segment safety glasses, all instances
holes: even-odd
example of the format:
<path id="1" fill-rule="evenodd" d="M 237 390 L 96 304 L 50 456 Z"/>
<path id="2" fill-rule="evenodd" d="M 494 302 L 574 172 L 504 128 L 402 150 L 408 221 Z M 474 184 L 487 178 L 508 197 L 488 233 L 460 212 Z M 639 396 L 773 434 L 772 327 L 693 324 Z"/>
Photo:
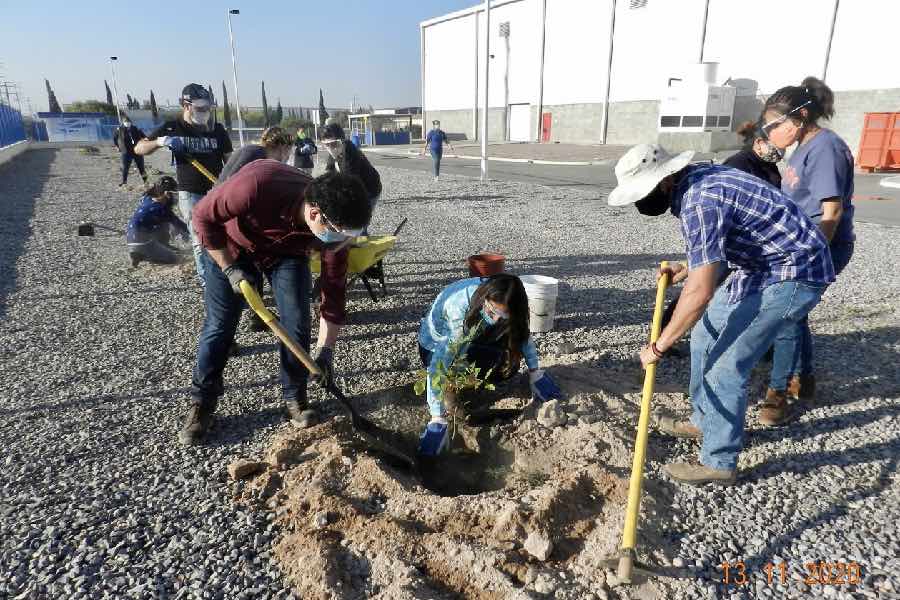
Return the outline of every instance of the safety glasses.
<path id="1" fill-rule="evenodd" d="M 777 127 L 785 122 L 795 113 L 804 108 L 812 103 L 812 99 L 807 101 L 782 116 L 762 125 L 762 130 L 767 133 L 769 129 Z"/>
<path id="2" fill-rule="evenodd" d="M 338 229 L 325 215 L 324 213 L 320 211 L 320 215 L 323 223 L 327 229 L 335 233 L 338 233 L 348 238 L 352 237 L 356 237 L 360 235 L 362 230 L 361 229 L 349 230 L 345 229 L 345 230 Z"/>
<path id="3" fill-rule="evenodd" d="M 497 308 L 494 304 L 489 301 L 485 301 L 483 305 L 484 310 L 489 316 L 496 320 L 506 319 L 510 318 L 508 313 Z"/>

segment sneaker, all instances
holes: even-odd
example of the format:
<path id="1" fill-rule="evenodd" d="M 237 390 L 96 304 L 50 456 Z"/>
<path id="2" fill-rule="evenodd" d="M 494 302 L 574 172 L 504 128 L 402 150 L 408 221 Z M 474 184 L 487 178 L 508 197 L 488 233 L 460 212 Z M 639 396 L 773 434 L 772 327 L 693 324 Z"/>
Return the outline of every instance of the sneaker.
<path id="1" fill-rule="evenodd" d="M 182 428 L 178 434 L 179 441 L 184 445 L 195 445 L 201 442 L 212 424 L 216 403 L 216 401 L 203 403 L 197 402 L 192 404 L 186 417 Z"/>
<path id="2" fill-rule="evenodd" d="M 671 463 L 664 466 L 664 470 L 673 481 L 693 485 L 703 485 L 708 483 L 712 483 L 724 486 L 729 486 L 734 484 L 736 480 L 736 470 L 715 469 L 701 464 L 679 463 Z"/>
<path id="3" fill-rule="evenodd" d="M 308 428 L 318 423 L 318 415 L 316 411 L 309 408 L 307 401 L 291 400 L 285 400 L 285 407 L 288 417 L 292 423 L 301 428 Z"/>
<path id="4" fill-rule="evenodd" d="M 687 439 L 702 439 L 702 431 L 689 420 L 676 420 L 673 416 L 659 415 L 655 417 L 655 425 L 658 431 L 672 437 Z"/>
<path id="5" fill-rule="evenodd" d="M 815 403 L 815 376 L 811 374 L 809 375 L 795 375 L 789 380 L 786 392 L 787 396 L 795 401 L 801 400 L 813 404 Z"/>
<path id="6" fill-rule="evenodd" d="M 439 177 L 437 176 L 435 176 L 434 179 L 435 182 L 439 181 Z"/>
<path id="7" fill-rule="evenodd" d="M 767 426 L 777 426 L 785 423 L 791 420 L 792 416 L 791 406 L 788 404 L 786 392 L 782 391 L 778 391 L 768 388 L 765 400 L 760 404 L 759 417 L 760 424 Z"/>

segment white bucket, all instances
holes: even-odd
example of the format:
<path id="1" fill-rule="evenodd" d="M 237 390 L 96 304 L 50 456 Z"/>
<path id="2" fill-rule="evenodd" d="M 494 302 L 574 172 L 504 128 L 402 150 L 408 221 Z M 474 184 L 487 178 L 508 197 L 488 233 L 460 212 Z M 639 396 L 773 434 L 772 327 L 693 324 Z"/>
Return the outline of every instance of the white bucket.
<path id="1" fill-rule="evenodd" d="M 539 275 L 525 275 L 520 277 L 528 297 L 530 317 L 530 330 L 533 333 L 552 331 L 555 317 L 559 281 L 555 278 Z"/>

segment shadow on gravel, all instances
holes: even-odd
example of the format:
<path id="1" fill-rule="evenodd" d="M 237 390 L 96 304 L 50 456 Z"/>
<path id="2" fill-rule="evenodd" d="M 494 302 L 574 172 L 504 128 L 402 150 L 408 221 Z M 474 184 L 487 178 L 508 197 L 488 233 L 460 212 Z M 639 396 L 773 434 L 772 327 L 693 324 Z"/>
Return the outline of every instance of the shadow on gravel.
<path id="1" fill-rule="evenodd" d="M 57 149 L 42 149 L 25 152 L 0 168 L 0 190 L 3 190 L 3 200 L 0 204 L 0 271 L 0 320 L 5 316 L 8 296 L 15 290 L 17 282 L 16 264 L 32 231 L 30 223 L 34 213 L 35 202 L 50 177 L 49 172 L 56 158 Z"/>

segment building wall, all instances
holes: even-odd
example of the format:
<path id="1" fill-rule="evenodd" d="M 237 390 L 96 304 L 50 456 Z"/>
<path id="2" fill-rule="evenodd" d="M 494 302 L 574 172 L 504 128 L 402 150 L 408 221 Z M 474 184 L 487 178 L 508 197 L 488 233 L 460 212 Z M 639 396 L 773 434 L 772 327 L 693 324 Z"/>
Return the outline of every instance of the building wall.
<path id="1" fill-rule="evenodd" d="M 671 77 L 681 77 L 701 58 L 719 63 L 716 82 L 739 82 L 733 125 L 757 118 L 763 100 L 782 85 L 796 85 L 809 74 L 822 78 L 835 0 L 709 0 L 706 36 L 701 35 L 705 0 L 650 0 L 636 8 L 629 0 L 617 0 L 610 96 L 608 143 L 631 143 L 657 137 L 658 100 Z M 501 22 L 510 21 L 509 103 L 531 103 L 535 140 L 540 136 L 539 104 L 553 114 L 552 141 L 599 142 L 601 136 L 600 116 L 605 95 L 611 0 L 546 0 L 546 30 L 543 77 L 541 71 L 542 0 L 498 0 L 491 12 L 490 107 L 499 108 L 502 131 L 505 48 L 497 30 Z M 855 150 L 864 112 L 895 110 L 900 71 L 886 66 L 893 55 L 894 25 L 900 21 L 900 3 L 895 0 L 847 0 L 839 3 L 826 80 L 838 96 L 838 113 L 832 125 Z M 450 121 L 470 138 L 477 138 L 475 108 L 483 103 L 485 30 L 482 5 L 453 14 L 449 20 L 434 19 L 423 23 L 425 76 L 423 106 L 429 122 L 433 111 L 460 111 Z"/>

